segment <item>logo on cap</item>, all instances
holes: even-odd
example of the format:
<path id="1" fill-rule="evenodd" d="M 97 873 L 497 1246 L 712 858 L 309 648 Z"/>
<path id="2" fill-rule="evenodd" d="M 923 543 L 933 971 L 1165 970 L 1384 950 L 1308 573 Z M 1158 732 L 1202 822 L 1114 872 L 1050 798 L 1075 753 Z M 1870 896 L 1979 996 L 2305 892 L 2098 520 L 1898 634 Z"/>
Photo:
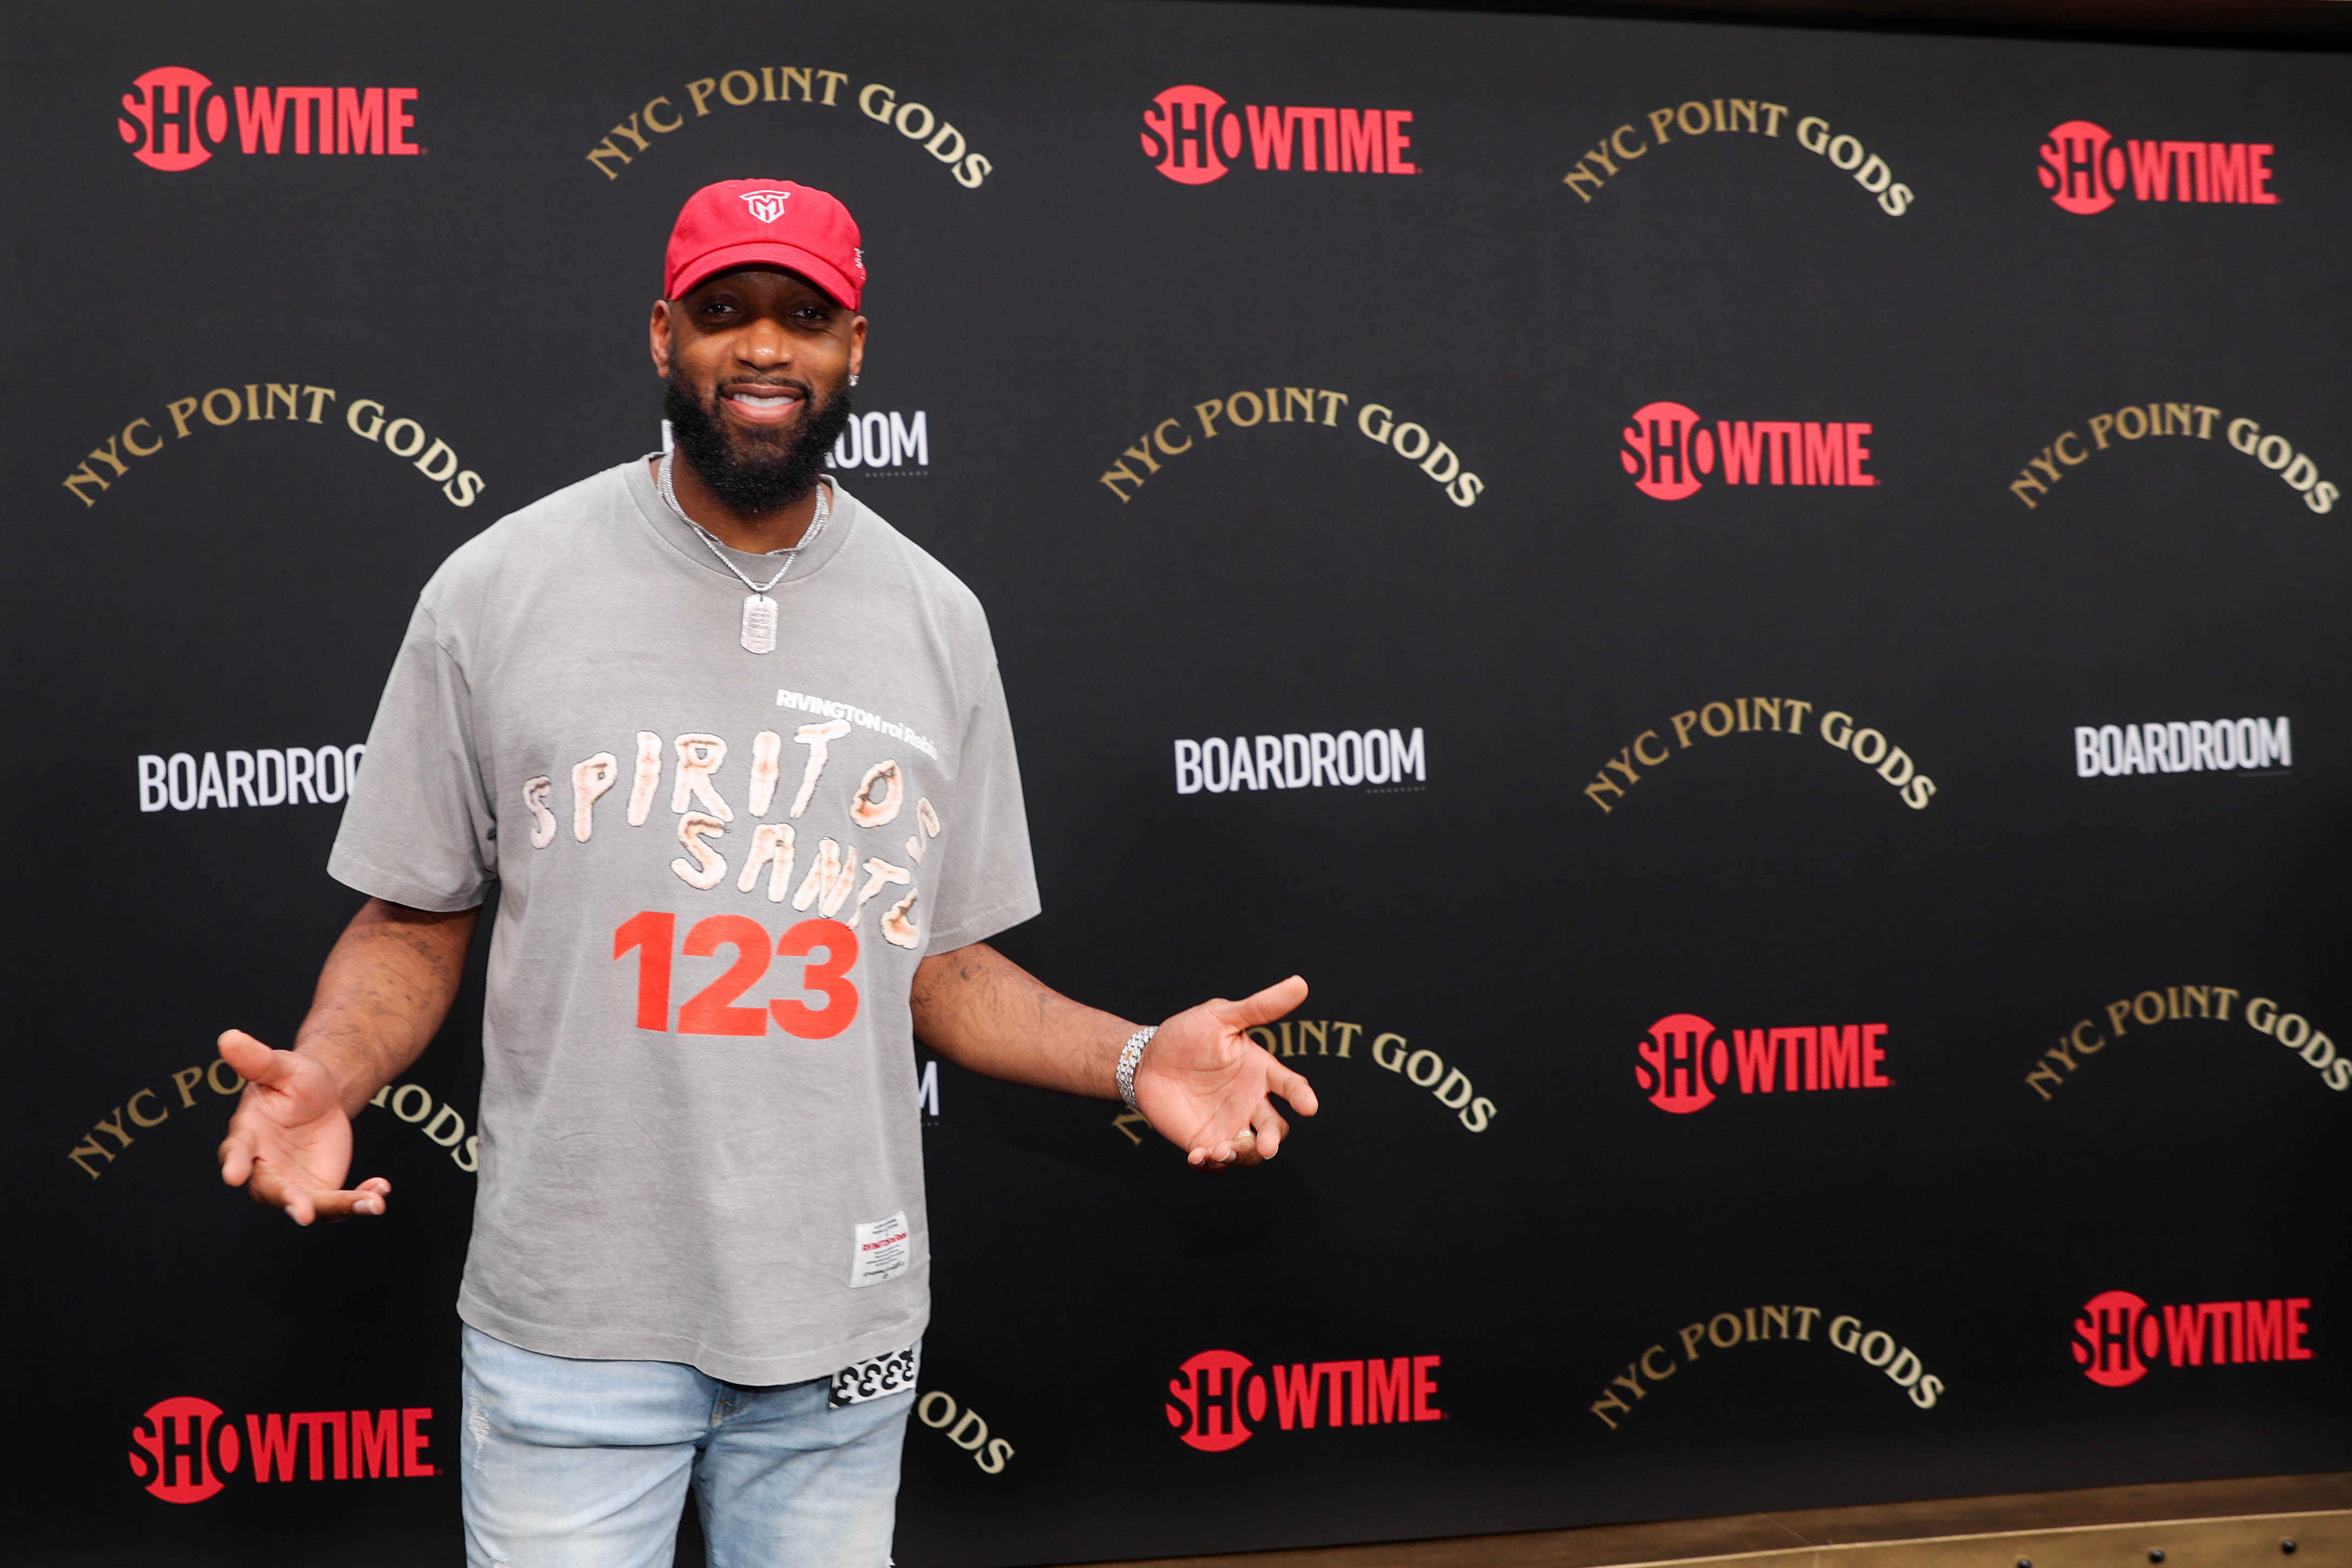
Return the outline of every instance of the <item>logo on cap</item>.
<path id="1" fill-rule="evenodd" d="M 772 223 L 782 215 L 792 192 L 770 190 L 740 193 L 740 198 L 746 203 L 751 216 L 761 223 Z"/>

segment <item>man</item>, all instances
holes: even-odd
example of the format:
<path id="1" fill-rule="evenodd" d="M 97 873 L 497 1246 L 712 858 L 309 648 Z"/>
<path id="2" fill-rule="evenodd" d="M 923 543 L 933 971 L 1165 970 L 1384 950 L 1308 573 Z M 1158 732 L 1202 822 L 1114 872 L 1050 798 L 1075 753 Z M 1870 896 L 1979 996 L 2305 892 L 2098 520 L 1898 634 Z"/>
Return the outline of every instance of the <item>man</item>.
<path id="1" fill-rule="evenodd" d="M 347 1186 L 351 1118 L 421 1053 L 450 1007 L 481 903 L 499 887 L 485 1020 L 479 1194 L 464 1284 L 463 1483 L 469 1562 L 516 1567 L 666 1563 L 690 1479 L 719 1563 L 884 1564 L 928 1301 L 929 1250 L 910 1035 L 971 1071 L 1081 1094 L 1124 1098 L 1203 1170 L 1272 1158 L 1288 1129 L 1269 1096 L 1312 1115 L 1313 1091 L 1244 1036 L 1304 999 L 1296 976 L 1241 1002 L 1208 1001 L 1148 1030 L 1056 994 L 986 944 L 1039 910 L 1005 703 L 981 606 L 941 566 L 823 475 L 866 346 L 858 230 L 839 201 L 789 182 L 731 181 L 696 193 L 677 220 L 649 338 L 675 437 L 674 456 L 624 463 L 508 517 L 456 552 L 425 589 L 388 683 L 329 868 L 369 899 L 333 949 L 292 1052 L 229 1031 L 221 1051 L 249 1081 L 220 1152 L 223 1178 L 301 1223 L 386 1212 L 382 1177 Z"/>

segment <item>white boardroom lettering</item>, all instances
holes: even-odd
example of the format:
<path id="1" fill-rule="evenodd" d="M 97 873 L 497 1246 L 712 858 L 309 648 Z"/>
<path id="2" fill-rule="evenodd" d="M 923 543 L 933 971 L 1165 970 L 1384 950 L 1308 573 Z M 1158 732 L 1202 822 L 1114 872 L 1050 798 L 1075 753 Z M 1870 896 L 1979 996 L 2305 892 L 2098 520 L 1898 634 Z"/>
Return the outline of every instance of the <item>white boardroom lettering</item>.
<path id="1" fill-rule="evenodd" d="M 1425 731 L 1417 726 L 1408 734 L 1394 729 L 1225 737 L 1174 741 L 1175 789 L 1179 795 L 1265 789 L 1370 785 L 1412 787 L 1426 779 Z"/>
<path id="2" fill-rule="evenodd" d="M 304 804 L 335 804 L 345 798 L 366 748 L 362 742 L 343 746 L 264 748 L 201 753 L 142 754 L 136 759 L 140 811 L 143 813 Z"/>
<path id="3" fill-rule="evenodd" d="M 2289 720 L 2283 716 L 2270 721 L 2257 718 L 2076 727 L 2074 733 L 2078 777 L 2200 771 L 2284 770 L 2294 765 Z"/>

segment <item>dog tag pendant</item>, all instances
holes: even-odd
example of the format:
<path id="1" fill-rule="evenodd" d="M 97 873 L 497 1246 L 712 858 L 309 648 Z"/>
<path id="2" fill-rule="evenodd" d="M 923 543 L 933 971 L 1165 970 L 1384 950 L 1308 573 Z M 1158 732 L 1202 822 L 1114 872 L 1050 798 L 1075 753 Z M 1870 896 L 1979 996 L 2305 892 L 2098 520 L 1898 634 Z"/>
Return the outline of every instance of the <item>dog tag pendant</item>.
<path id="1" fill-rule="evenodd" d="M 755 592 L 748 595 L 743 603 L 740 634 L 740 646 L 752 654 L 768 654 L 774 650 L 777 639 L 778 608 L 775 601 L 763 594 Z"/>

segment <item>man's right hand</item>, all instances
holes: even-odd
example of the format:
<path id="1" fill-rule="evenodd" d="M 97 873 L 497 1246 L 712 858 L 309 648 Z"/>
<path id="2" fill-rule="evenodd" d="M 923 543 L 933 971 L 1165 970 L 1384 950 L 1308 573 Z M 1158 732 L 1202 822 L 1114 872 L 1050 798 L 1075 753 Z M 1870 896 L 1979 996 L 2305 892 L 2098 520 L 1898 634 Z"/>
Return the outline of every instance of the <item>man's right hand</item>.
<path id="1" fill-rule="evenodd" d="M 223 1181 L 229 1185 L 246 1185 L 256 1201 L 281 1208 L 298 1224 L 385 1213 L 391 1184 L 380 1176 L 343 1189 L 351 1161 L 352 1133 L 334 1074 L 317 1058 L 270 1048 L 242 1030 L 229 1030 L 219 1037 L 220 1056 L 247 1081 L 219 1153 Z"/>

